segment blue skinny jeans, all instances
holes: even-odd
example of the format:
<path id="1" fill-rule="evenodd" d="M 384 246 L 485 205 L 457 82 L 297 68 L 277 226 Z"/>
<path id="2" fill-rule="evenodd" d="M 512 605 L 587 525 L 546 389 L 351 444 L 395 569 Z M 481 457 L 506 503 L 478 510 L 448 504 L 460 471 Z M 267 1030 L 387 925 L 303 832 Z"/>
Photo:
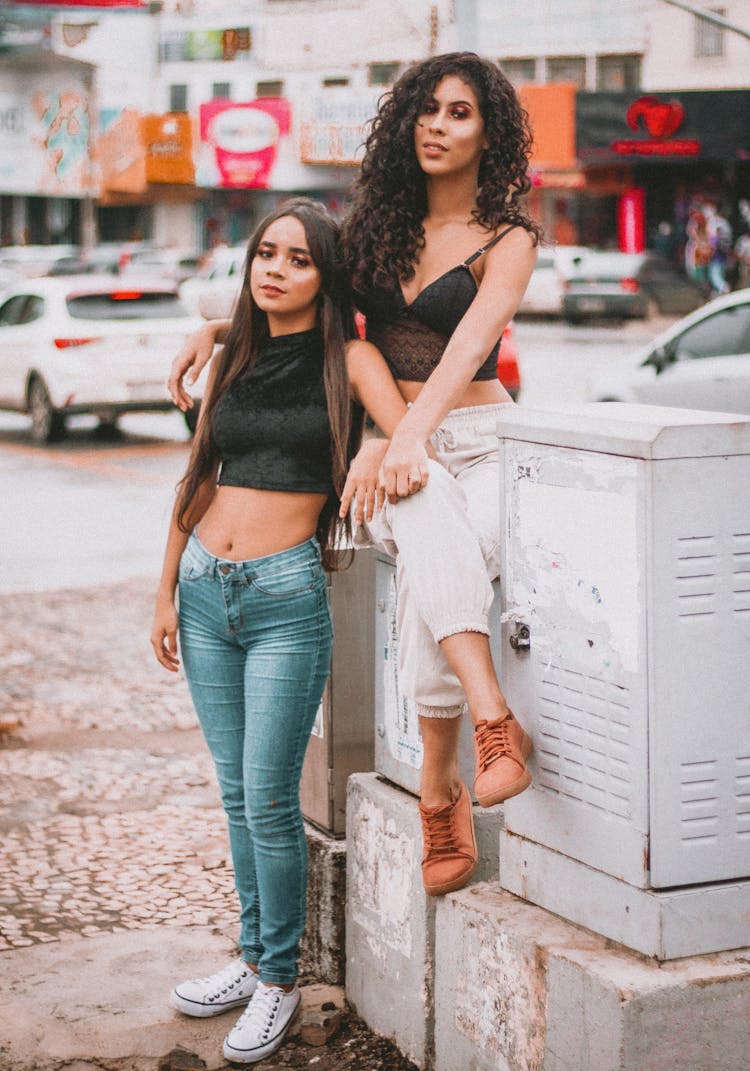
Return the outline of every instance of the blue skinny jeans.
<path id="1" fill-rule="evenodd" d="M 299 943 L 306 921 L 307 846 L 299 802 L 299 785 L 304 755 L 329 670 L 332 641 L 332 627 L 320 547 L 314 538 L 287 550 L 261 558 L 242 561 L 224 560 L 209 553 L 193 532 L 181 559 L 179 570 L 179 634 L 184 667 L 193 702 L 215 766 L 227 818 L 235 881 L 241 907 L 239 944 L 244 959 L 258 965 L 261 980 L 270 984 L 290 984 L 296 980 Z"/>

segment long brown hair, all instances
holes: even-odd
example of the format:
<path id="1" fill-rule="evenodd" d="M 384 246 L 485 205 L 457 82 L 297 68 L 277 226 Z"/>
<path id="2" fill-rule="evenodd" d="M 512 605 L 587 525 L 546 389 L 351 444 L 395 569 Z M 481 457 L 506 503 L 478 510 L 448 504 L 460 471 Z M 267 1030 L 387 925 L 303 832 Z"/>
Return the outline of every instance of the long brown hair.
<path id="1" fill-rule="evenodd" d="M 312 259 L 321 276 L 317 310 L 317 324 L 322 334 L 324 358 L 323 375 L 331 433 L 332 455 L 332 482 L 334 489 L 320 514 L 317 532 L 326 568 L 336 568 L 335 541 L 342 527 L 350 535 L 350 522 L 341 523 L 338 518 L 338 507 L 350 460 L 358 448 L 362 430 L 362 410 L 352 402 L 346 367 L 345 344 L 356 334 L 349 288 L 340 259 L 338 226 L 321 204 L 308 198 L 298 197 L 286 201 L 259 222 L 249 240 L 240 292 L 223 348 L 212 359 L 213 388 L 203 402 L 186 472 L 177 489 L 176 519 L 179 529 L 188 533 L 192 527 L 191 508 L 203 482 L 217 478 L 220 460 L 212 434 L 213 418 L 220 399 L 232 382 L 252 368 L 269 333 L 267 315 L 255 304 L 250 287 L 250 269 L 263 235 L 273 222 L 291 216 L 302 224 Z"/>
<path id="2" fill-rule="evenodd" d="M 489 145 L 480 162 L 476 205 L 472 213 L 477 223 L 490 233 L 506 222 L 521 225 L 538 241 L 542 230 L 525 209 L 522 200 L 531 187 L 528 171 L 532 138 L 527 115 L 521 106 L 514 88 L 496 64 L 467 51 L 435 56 L 409 67 L 382 99 L 369 134 L 351 209 L 342 231 L 344 254 L 355 294 L 367 292 L 370 287 L 392 288 L 394 275 L 404 281 L 414 276 L 414 263 L 424 244 L 423 220 L 427 210 L 426 182 L 414 149 L 414 125 L 438 83 L 447 75 L 455 75 L 474 88 Z"/>

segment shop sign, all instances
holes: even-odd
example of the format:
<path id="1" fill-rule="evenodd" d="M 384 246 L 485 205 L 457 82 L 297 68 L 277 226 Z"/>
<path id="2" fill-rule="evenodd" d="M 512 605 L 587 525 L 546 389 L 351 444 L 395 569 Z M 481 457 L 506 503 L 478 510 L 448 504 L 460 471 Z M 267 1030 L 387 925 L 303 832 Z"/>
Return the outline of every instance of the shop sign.
<path id="1" fill-rule="evenodd" d="M 145 150 L 145 178 L 150 183 L 193 184 L 195 176 L 195 171 L 192 152 L 192 122 L 188 115 L 180 113 L 166 113 L 168 114 L 143 116 L 141 122 L 141 135 Z"/>
<path id="2" fill-rule="evenodd" d="M 12 71 L 0 80 L 0 192 L 77 197 L 85 196 L 92 191 L 92 175 L 89 156 L 90 132 L 89 94 L 83 80 L 74 76 L 51 71 L 35 71 L 31 73 Z"/>
<path id="3" fill-rule="evenodd" d="M 144 146 L 141 133 L 141 115 L 133 109 L 125 109 L 118 111 L 105 111 L 100 116 L 100 123 L 103 127 L 96 141 L 95 156 L 99 171 L 99 181 L 102 189 L 111 192 L 134 194 L 145 192 L 147 185 Z"/>
<path id="4" fill-rule="evenodd" d="M 750 90 L 699 90 L 663 95 L 649 94 L 636 97 L 620 92 L 579 92 L 576 96 L 576 156 L 584 166 L 643 162 L 664 163 L 681 159 L 698 159 L 728 162 L 750 158 Z"/>
<path id="5" fill-rule="evenodd" d="M 653 96 L 642 96 L 632 103 L 627 110 L 625 118 L 629 128 L 634 131 L 644 128 L 649 137 L 644 139 L 618 139 L 612 142 L 612 150 L 620 155 L 671 156 L 695 156 L 700 153 L 701 145 L 700 140 L 681 138 L 670 140 L 671 136 L 680 128 L 684 119 L 684 109 L 678 100 L 665 101 Z"/>
<path id="6" fill-rule="evenodd" d="M 200 106 L 200 152 L 196 167 L 196 185 L 229 188 L 270 188 L 273 170 L 281 147 L 290 140 L 290 106 L 287 100 L 279 98 L 262 98 L 248 102 L 238 102 L 216 99 Z"/>
<path id="7" fill-rule="evenodd" d="M 167 62 L 190 61 L 231 61 L 241 58 L 249 58 L 252 46 L 252 33 L 249 27 L 200 30 L 171 30 L 164 33 L 160 40 L 160 59 Z"/>
<path id="8" fill-rule="evenodd" d="M 330 90 L 318 97 L 313 99 L 300 126 L 300 158 L 304 164 L 355 165 L 361 161 L 370 123 L 377 111 L 377 102 L 382 92 L 382 86 L 365 93 L 348 90 Z"/>

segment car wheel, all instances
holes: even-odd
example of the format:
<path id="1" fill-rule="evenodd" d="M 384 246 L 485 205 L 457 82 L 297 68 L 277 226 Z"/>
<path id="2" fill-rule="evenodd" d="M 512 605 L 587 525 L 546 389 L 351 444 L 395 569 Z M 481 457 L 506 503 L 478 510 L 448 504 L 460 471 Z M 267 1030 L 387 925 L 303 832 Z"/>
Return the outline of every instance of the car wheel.
<path id="1" fill-rule="evenodd" d="M 41 444 L 46 444 L 61 439 L 65 431 L 65 418 L 63 414 L 53 408 L 46 385 L 40 377 L 35 377 L 31 380 L 28 390 L 28 410 L 31 416 L 31 434 L 34 441 Z"/>
<path id="2" fill-rule="evenodd" d="M 183 415 L 185 423 L 191 435 L 194 435 L 196 429 L 200 412 L 200 401 L 195 401 L 192 407 L 184 412 Z"/>
<path id="3" fill-rule="evenodd" d="M 100 419 L 95 432 L 96 438 L 104 440 L 113 440 L 118 439 L 123 435 L 118 424 L 118 419 L 117 415 L 103 419 Z"/>

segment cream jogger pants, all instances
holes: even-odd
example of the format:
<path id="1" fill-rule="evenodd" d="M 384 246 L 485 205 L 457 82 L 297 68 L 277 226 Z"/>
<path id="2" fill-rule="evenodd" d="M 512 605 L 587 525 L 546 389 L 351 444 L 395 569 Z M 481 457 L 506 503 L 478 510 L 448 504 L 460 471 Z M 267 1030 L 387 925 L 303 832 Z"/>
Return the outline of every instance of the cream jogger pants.
<path id="1" fill-rule="evenodd" d="M 430 473 L 427 485 L 417 493 L 385 507 L 355 532 L 355 546 L 374 546 L 396 557 L 397 571 L 399 650 L 399 685 L 404 694 L 415 701 L 420 716 L 451 717 L 461 714 L 465 700 L 463 688 L 451 669 L 439 645 L 439 641 L 458 632 L 473 631 L 489 635 L 488 616 L 493 597 L 491 581 L 498 576 L 500 547 L 498 422 L 506 403 L 457 409 L 449 413 L 431 438 L 438 460 L 429 462 Z"/>

